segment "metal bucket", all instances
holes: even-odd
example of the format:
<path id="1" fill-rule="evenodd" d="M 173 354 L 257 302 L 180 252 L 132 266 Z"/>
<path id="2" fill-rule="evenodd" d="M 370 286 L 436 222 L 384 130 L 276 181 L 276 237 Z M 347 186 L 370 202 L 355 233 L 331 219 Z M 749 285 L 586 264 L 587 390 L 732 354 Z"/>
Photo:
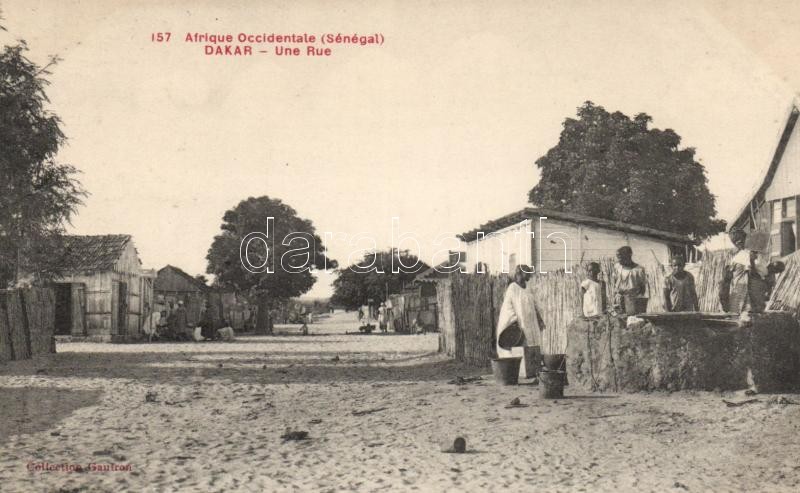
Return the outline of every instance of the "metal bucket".
<path id="1" fill-rule="evenodd" d="M 544 354 L 543 357 L 544 365 L 547 370 L 554 371 L 562 371 L 566 370 L 566 354 Z"/>
<path id="2" fill-rule="evenodd" d="M 517 385 L 518 381 L 520 365 L 522 358 L 520 357 L 508 357 L 506 358 L 499 358 L 491 360 L 492 371 L 496 382 L 501 385 Z"/>
<path id="3" fill-rule="evenodd" d="M 539 372 L 539 381 L 540 397 L 548 399 L 555 399 L 564 397 L 563 391 L 566 373 L 562 371 L 543 370 Z"/>

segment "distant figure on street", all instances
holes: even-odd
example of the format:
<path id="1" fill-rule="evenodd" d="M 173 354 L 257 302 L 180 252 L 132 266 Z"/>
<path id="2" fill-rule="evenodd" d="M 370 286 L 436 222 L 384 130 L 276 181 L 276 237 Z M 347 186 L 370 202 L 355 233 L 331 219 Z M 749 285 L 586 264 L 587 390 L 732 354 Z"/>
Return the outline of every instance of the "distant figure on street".
<path id="1" fill-rule="evenodd" d="M 418 316 L 414 318 L 411 329 L 411 333 L 417 334 L 421 334 L 425 333 L 425 329 L 423 324 L 421 322 L 419 316 Z"/>
<path id="2" fill-rule="evenodd" d="M 528 345 L 533 346 L 541 346 L 542 334 L 545 327 L 535 303 L 532 293 L 525 288 L 531 276 L 531 268 L 525 265 L 518 265 L 515 271 L 514 281 L 510 283 L 505 292 L 498 319 L 496 347 L 498 357 L 508 357 L 512 355 L 511 348 Z"/>
<path id="3" fill-rule="evenodd" d="M 192 339 L 196 342 L 201 342 L 205 340 L 205 338 L 202 333 L 203 330 L 201 326 L 198 326 L 193 329 L 192 335 Z"/>
<path id="4" fill-rule="evenodd" d="M 158 331 L 160 327 L 161 321 L 161 312 L 155 310 L 151 310 L 149 302 L 145 302 L 145 311 L 151 314 L 145 318 L 144 331 L 148 338 L 148 342 L 152 342 L 153 338 L 158 336 Z"/>
<path id="5" fill-rule="evenodd" d="M 361 323 L 364 317 L 364 312 L 363 307 L 359 307 L 358 312 L 358 321 Z"/>
<path id="6" fill-rule="evenodd" d="M 588 318 L 601 315 L 606 312 L 606 306 L 607 302 L 606 298 L 605 283 L 598 278 L 601 271 L 600 264 L 596 262 L 591 262 L 586 266 L 588 278 L 581 283 L 581 287 L 583 298 L 583 315 Z"/>
<path id="7" fill-rule="evenodd" d="M 233 341 L 235 338 L 235 332 L 233 328 L 229 324 L 227 320 L 222 320 L 223 327 L 217 330 L 216 337 L 217 340 L 228 341 Z"/>
<path id="8" fill-rule="evenodd" d="M 378 321 L 381 332 L 388 332 L 387 325 L 387 311 L 386 306 L 383 301 L 378 308 Z"/>
<path id="9" fill-rule="evenodd" d="M 168 334 L 170 330 L 170 318 L 166 309 L 160 312 L 160 317 L 157 322 L 155 333 L 154 337 L 160 338 L 166 334 Z"/>
<path id="10" fill-rule="evenodd" d="M 684 270 L 686 262 L 683 256 L 676 255 L 671 258 L 670 263 L 671 273 L 665 277 L 664 282 L 663 294 L 664 298 L 664 305 L 667 312 L 684 312 L 699 311 L 699 303 L 695 285 L 695 281 L 692 274 Z"/>
<path id="11" fill-rule="evenodd" d="M 170 327 L 172 336 L 180 340 L 186 340 L 190 339 L 190 335 L 186 332 L 188 327 L 186 310 L 182 301 L 178 301 L 177 307 L 173 313 L 172 322 Z"/>
<path id="12" fill-rule="evenodd" d="M 643 268 L 632 260 L 633 252 L 629 246 L 623 246 L 617 250 L 616 256 L 618 261 L 615 267 L 615 271 L 616 277 L 614 285 L 614 302 L 616 310 L 631 315 L 635 315 L 646 311 L 647 299 L 647 277 Z"/>
<path id="13" fill-rule="evenodd" d="M 204 338 L 209 340 L 213 339 L 215 334 L 214 325 L 213 321 L 207 311 L 202 318 L 199 325 L 201 328 L 201 333 Z"/>

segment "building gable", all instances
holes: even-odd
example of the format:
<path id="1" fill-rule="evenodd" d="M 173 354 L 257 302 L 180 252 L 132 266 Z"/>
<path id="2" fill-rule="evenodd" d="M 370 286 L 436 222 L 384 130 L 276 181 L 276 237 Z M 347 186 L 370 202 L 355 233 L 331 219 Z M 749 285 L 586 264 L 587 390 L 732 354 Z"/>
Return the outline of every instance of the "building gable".
<path id="1" fill-rule="evenodd" d="M 168 265 L 159 270 L 155 282 L 154 289 L 159 292 L 202 292 L 205 288 L 203 284 L 181 269 L 170 265 Z"/>
<path id="2" fill-rule="evenodd" d="M 775 200 L 768 198 L 768 190 L 770 196 L 776 197 L 790 188 L 794 189 L 800 187 L 797 178 L 788 179 L 787 173 L 800 163 L 800 138 L 797 134 L 796 124 L 800 113 L 797 103 L 793 103 L 791 107 L 771 160 L 761 182 L 754 192 L 749 195 L 747 201 L 742 208 L 739 213 L 729 225 L 729 230 L 738 229 L 760 229 L 770 224 L 768 207 L 764 207 L 768 200 Z M 785 155 L 787 159 L 786 170 L 782 169 Z"/>

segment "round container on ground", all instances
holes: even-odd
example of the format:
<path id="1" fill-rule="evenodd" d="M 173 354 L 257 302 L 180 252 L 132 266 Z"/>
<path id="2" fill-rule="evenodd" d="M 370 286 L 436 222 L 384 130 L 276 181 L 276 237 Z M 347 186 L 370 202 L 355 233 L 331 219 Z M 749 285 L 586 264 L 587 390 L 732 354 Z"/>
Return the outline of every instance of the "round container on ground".
<path id="1" fill-rule="evenodd" d="M 506 358 L 497 358 L 491 360 L 492 371 L 496 382 L 501 385 L 518 385 L 519 370 L 522 359 L 521 357 L 508 357 Z"/>
<path id="2" fill-rule="evenodd" d="M 564 397 L 563 393 L 565 377 L 566 373 L 562 371 L 557 371 L 543 370 L 539 372 L 539 379 L 540 397 L 548 399 L 555 399 Z"/>

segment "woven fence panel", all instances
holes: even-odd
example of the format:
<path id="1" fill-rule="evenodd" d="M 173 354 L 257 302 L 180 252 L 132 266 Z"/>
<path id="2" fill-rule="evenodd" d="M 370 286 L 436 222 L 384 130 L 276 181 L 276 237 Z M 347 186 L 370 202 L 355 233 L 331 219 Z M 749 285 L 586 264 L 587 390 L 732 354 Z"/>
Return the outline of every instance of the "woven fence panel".
<path id="1" fill-rule="evenodd" d="M 785 259 L 786 269 L 778 278 L 769 303 L 769 308 L 775 310 L 784 310 L 793 312 L 796 317 L 800 318 L 800 252 L 797 252 Z"/>
<path id="2" fill-rule="evenodd" d="M 13 359 L 13 354 L 10 327 L 5 307 L 5 293 L 0 293 L 0 361 L 9 361 Z"/>
<path id="3" fill-rule="evenodd" d="M 493 301 L 494 278 L 488 276 L 475 274 L 456 276 L 452 277 L 452 298 L 454 305 L 460 307 L 455 312 L 456 342 L 456 356 L 458 360 L 474 366 L 487 366 L 492 353 L 493 345 L 493 332 L 495 313 Z"/>
<path id="4" fill-rule="evenodd" d="M 439 342 L 439 351 L 456 359 L 456 331 L 454 317 L 454 313 L 457 308 L 453 303 L 451 293 L 452 277 L 439 281 L 437 285 L 438 322 L 440 331 Z"/>
<path id="5" fill-rule="evenodd" d="M 5 293 L 5 307 L 10 334 L 11 346 L 14 360 L 30 359 L 31 355 L 29 337 L 24 308 L 19 290 L 10 290 Z"/>
<path id="6" fill-rule="evenodd" d="M 55 305 L 55 295 L 51 289 L 41 288 L 29 288 L 20 292 L 25 309 L 30 349 L 32 355 L 49 353 L 54 351 L 53 339 L 54 333 Z"/>

